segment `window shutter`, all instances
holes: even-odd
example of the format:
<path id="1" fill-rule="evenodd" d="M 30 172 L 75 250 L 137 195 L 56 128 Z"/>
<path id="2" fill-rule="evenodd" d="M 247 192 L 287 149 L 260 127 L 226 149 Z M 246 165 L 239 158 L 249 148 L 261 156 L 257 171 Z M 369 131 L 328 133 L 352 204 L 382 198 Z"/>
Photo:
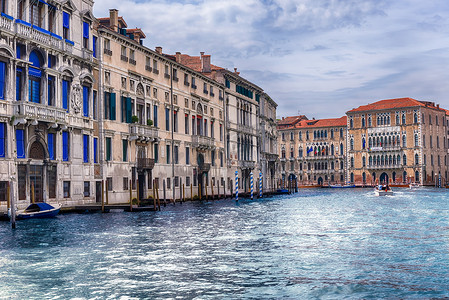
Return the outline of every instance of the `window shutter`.
<path id="1" fill-rule="evenodd" d="M 89 23 L 85 22 L 83 22 L 83 38 L 89 39 Z"/>
<path id="2" fill-rule="evenodd" d="M 89 136 L 87 135 L 83 135 L 83 159 L 84 163 L 88 163 L 89 161 Z"/>
<path id="3" fill-rule="evenodd" d="M 96 46 L 97 42 L 97 37 L 95 36 L 93 36 L 93 50 L 92 48 L 93 52 L 93 57 L 97 58 L 95 57 L 97 57 L 97 53 L 96 49 L 97 45 Z"/>
<path id="4" fill-rule="evenodd" d="M 63 145 L 63 161 L 68 161 L 68 155 L 69 157 L 68 148 L 68 133 L 67 131 L 63 131 L 62 135 Z"/>
<path id="5" fill-rule="evenodd" d="M 6 63 L 2 62 L 0 62 L 0 99 L 4 99 L 5 95 L 4 93 L 5 89 L 5 85 L 6 67 Z"/>
<path id="6" fill-rule="evenodd" d="M 131 99 L 132 98 L 128 97 L 126 99 L 126 123 L 131 123 L 132 115 L 132 104 Z"/>
<path id="7" fill-rule="evenodd" d="M 52 133 L 48 133 L 48 138 L 47 147 L 48 145 L 49 158 L 50 160 L 54 160 L 55 159 L 54 146 L 54 134 Z"/>
<path id="8" fill-rule="evenodd" d="M 115 93 L 111 93 L 110 96 L 110 120 L 116 120 L 116 95 Z"/>
<path id="9" fill-rule="evenodd" d="M 24 141 L 24 130 L 20 129 L 16 129 L 16 140 L 17 154 L 17 158 L 25 158 Z"/>
<path id="10" fill-rule="evenodd" d="M 93 150 L 94 152 L 94 163 L 98 163 L 98 157 L 97 150 L 98 138 L 94 138 L 94 146 L 93 144 L 94 148 Z"/>
<path id="11" fill-rule="evenodd" d="M 70 26 L 70 16 L 67 12 L 63 12 L 63 27 L 68 29 Z"/>
<path id="12" fill-rule="evenodd" d="M 89 88 L 85 86 L 83 86 L 83 115 L 86 117 L 90 116 L 89 115 Z"/>
<path id="13" fill-rule="evenodd" d="M 5 139 L 6 123 L 0 123 L 0 157 L 5 157 Z"/>
<path id="14" fill-rule="evenodd" d="M 68 108 L 68 81 L 64 80 L 63 79 L 62 84 L 63 108 L 66 109 L 67 113 L 69 111 Z"/>

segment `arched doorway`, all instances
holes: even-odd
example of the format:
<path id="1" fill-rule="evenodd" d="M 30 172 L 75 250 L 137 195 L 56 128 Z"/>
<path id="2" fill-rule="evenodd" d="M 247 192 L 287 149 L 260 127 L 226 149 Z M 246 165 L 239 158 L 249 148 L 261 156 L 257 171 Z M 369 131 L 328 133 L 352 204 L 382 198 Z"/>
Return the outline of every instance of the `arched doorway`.
<path id="1" fill-rule="evenodd" d="M 419 171 L 415 171 L 415 182 L 420 182 L 419 175 Z"/>
<path id="2" fill-rule="evenodd" d="M 43 202 L 44 200 L 43 191 L 44 193 L 44 180 L 43 173 L 44 175 L 44 170 L 42 162 L 44 161 L 46 155 L 45 149 L 39 141 L 35 141 L 30 145 L 29 156 L 31 159 L 40 161 L 42 163 L 31 163 L 29 167 L 30 199 L 33 195 L 33 186 L 34 188 L 34 202 Z"/>
<path id="3" fill-rule="evenodd" d="M 381 174 L 379 179 L 381 184 L 387 184 L 388 182 L 389 177 L 385 172 Z"/>
<path id="4" fill-rule="evenodd" d="M 317 183 L 318 181 L 318 185 L 322 185 L 323 183 L 323 178 L 321 177 L 319 177 Z"/>

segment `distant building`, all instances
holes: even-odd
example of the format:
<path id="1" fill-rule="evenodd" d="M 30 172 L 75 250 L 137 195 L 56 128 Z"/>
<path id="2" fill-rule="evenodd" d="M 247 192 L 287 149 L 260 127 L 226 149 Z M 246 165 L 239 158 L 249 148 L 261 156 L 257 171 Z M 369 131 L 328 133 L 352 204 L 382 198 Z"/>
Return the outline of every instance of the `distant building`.
<path id="1" fill-rule="evenodd" d="M 348 131 L 347 148 L 347 176 L 350 181 L 356 183 L 374 183 L 381 182 L 396 183 L 417 182 L 427 185 L 437 185 L 441 181 L 443 185 L 447 180 L 447 134 L 448 130 L 446 112 L 433 102 L 420 101 L 410 98 L 400 98 L 379 101 L 353 109 L 347 112 Z"/>
<path id="2" fill-rule="evenodd" d="M 306 116 L 295 116 L 293 117 L 288 117 L 278 121 L 280 163 L 278 167 L 281 181 L 280 184 L 284 187 L 288 185 L 287 180 L 295 180 L 298 184 L 311 185 L 318 185 L 340 183 L 344 183 L 345 179 L 346 129 L 346 116 L 341 118 L 331 119 L 308 120 Z"/>

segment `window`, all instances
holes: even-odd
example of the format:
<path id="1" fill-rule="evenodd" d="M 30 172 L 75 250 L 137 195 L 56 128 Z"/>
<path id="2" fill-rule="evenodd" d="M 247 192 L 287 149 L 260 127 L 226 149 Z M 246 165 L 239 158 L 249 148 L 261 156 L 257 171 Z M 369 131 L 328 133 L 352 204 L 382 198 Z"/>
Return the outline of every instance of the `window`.
<path id="1" fill-rule="evenodd" d="M 95 36 L 93 36 L 93 48 L 92 46 L 93 53 L 93 57 L 96 58 L 97 58 L 97 37 Z"/>
<path id="2" fill-rule="evenodd" d="M 402 117 L 402 123 L 403 125 L 406 124 L 406 116 L 403 112 Z"/>
<path id="3" fill-rule="evenodd" d="M 158 127 L 158 107 L 159 106 L 155 105 L 153 107 L 154 112 L 153 117 L 154 121 L 153 119 L 154 123 L 153 121 L 154 124 L 152 124 L 156 127 Z"/>
<path id="4" fill-rule="evenodd" d="M 88 163 L 89 161 L 89 136 L 84 134 L 83 137 L 83 161 L 84 163 Z"/>
<path id="5" fill-rule="evenodd" d="M 93 156 L 94 154 L 94 163 L 98 163 L 98 138 L 94 138 L 93 140 L 94 144 L 93 145 L 94 147 L 93 152 L 94 150 Z"/>
<path id="6" fill-rule="evenodd" d="M 211 150 L 211 165 L 214 166 L 215 166 L 215 150 Z"/>
<path id="7" fill-rule="evenodd" d="M 419 165 L 419 155 L 417 154 L 415 154 L 415 165 Z"/>
<path id="8" fill-rule="evenodd" d="M 68 161 L 69 159 L 69 134 L 67 131 L 63 131 L 62 134 L 62 139 L 63 157 L 63 161 Z"/>
<path id="9" fill-rule="evenodd" d="M 126 47 L 125 46 L 121 46 L 121 60 L 127 62 L 128 62 L 127 51 Z"/>
<path id="10" fill-rule="evenodd" d="M 88 181 L 84 181 L 84 197 L 90 197 L 90 182 Z"/>
<path id="11" fill-rule="evenodd" d="M 220 167 L 223 167 L 224 165 L 223 152 L 220 152 Z"/>
<path id="12" fill-rule="evenodd" d="M 126 162 L 127 160 L 128 145 L 128 141 L 125 139 L 123 139 L 122 142 L 122 147 L 123 161 Z"/>
<path id="13" fill-rule="evenodd" d="M 106 161 L 111 161 L 112 157 L 112 145 L 111 141 L 112 142 L 110 137 L 106 137 Z"/>
<path id="14" fill-rule="evenodd" d="M 174 132 L 178 132 L 178 124 L 177 111 L 175 111 L 177 110 L 173 111 L 173 130 Z"/>
<path id="15" fill-rule="evenodd" d="M 133 106 L 132 99 L 129 97 L 123 97 L 122 95 L 121 100 L 121 120 L 122 122 L 131 123 L 132 121 L 132 110 Z"/>
<path id="16" fill-rule="evenodd" d="M 174 147 L 174 163 L 177 164 L 179 163 L 178 156 L 179 158 L 178 147 L 176 144 Z"/>
<path id="17" fill-rule="evenodd" d="M 6 158 L 6 123 L 0 123 L 0 157 L 4 158 L 5 156 Z"/>
<path id="18" fill-rule="evenodd" d="M 402 140 L 402 147 L 406 147 L 406 135 L 403 135 Z"/>
<path id="19" fill-rule="evenodd" d="M 43 11 L 42 7 L 43 5 L 39 1 L 35 1 L 30 3 L 30 23 L 36 26 L 41 27 L 42 27 L 42 11 Z"/>
<path id="20" fill-rule="evenodd" d="M 170 164 L 170 145 L 166 145 L 166 163 L 169 164 Z"/>
<path id="21" fill-rule="evenodd" d="M 185 134 L 189 134 L 189 115 L 187 114 L 185 114 Z"/>
<path id="22" fill-rule="evenodd" d="M 362 157 L 362 166 L 365 167 L 366 167 L 366 157 Z"/>
<path id="23" fill-rule="evenodd" d="M 362 120 L 361 118 L 362 126 L 363 127 L 365 127 L 366 123 L 365 125 L 365 117 L 366 116 L 362 115 Z"/>
<path id="24" fill-rule="evenodd" d="M 168 132 L 170 129 L 170 110 L 171 109 L 167 108 L 165 110 L 165 118 L 166 116 L 165 121 L 166 121 L 165 124 L 165 128 Z"/>
<path id="25" fill-rule="evenodd" d="M 24 130 L 22 129 L 16 129 L 16 140 L 17 154 L 17 158 L 25 158 L 25 145 L 24 134 Z"/>
<path id="26" fill-rule="evenodd" d="M 113 189 L 113 184 L 112 177 L 107 177 L 106 179 L 107 189 L 108 191 L 112 191 Z"/>
<path id="27" fill-rule="evenodd" d="M 89 32 L 90 24 L 86 22 L 83 22 L 83 46 L 85 49 L 89 49 Z"/>
<path id="28" fill-rule="evenodd" d="M 90 91 L 89 87 L 85 86 L 83 86 L 83 116 L 85 117 L 89 117 L 89 95 Z"/>
<path id="29" fill-rule="evenodd" d="M 128 177 L 123 177 L 123 190 L 128 190 L 129 188 L 129 182 Z"/>
<path id="30" fill-rule="evenodd" d="M 22 100 L 22 95 L 23 87 L 22 89 L 23 83 L 23 75 L 22 68 L 17 66 L 16 69 L 16 99 L 17 101 Z M 1 67 L 2 62 L 0 62 L 0 99 L 2 94 L 3 96 L 4 94 L 4 72 L 1 71 L 2 68 Z M 17 48 L 20 49 L 20 48 L 21 47 Z"/>
<path id="31" fill-rule="evenodd" d="M 53 133 L 48 133 L 47 138 L 47 142 L 49 157 L 50 160 L 55 160 L 55 151 L 56 147 L 55 142 L 55 134 Z"/>
<path id="32" fill-rule="evenodd" d="M 48 76 L 47 85 L 47 104 L 50 106 L 54 106 L 55 104 L 55 96 L 54 98 L 55 92 L 55 77 L 53 76 Z"/>
<path id="33" fill-rule="evenodd" d="M 420 146 L 419 145 L 418 134 L 415 134 L 414 138 L 415 146 L 416 147 Z"/>
<path id="34" fill-rule="evenodd" d="M 93 119 L 96 120 L 98 119 L 98 107 L 97 109 L 98 102 L 97 95 L 97 91 L 93 91 Z"/>
<path id="35" fill-rule="evenodd" d="M 190 148 L 188 147 L 187 146 L 185 150 L 186 152 L 185 151 L 186 159 L 186 165 L 189 165 L 190 163 Z"/>
<path id="36" fill-rule="evenodd" d="M 67 40 L 71 39 L 70 38 L 70 14 L 66 12 L 63 12 L 63 38 Z"/>
<path id="37" fill-rule="evenodd" d="M 105 119 L 114 120 L 116 120 L 116 94 L 114 93 L 105 92 Z"/>
<path id="38" fill-rule="evenodd" d="M 158 144 L 154 144 L 154 157 L 155 163 L 156 163 L 160 162 L 158 160 L 159 157 L 158 152 L 159 147 L 158 149 Z"/>
<path id="39" fill-rule="evenodd" d="M 403 156 L 403 165 L 406 166 L 407 164 L 407 158 L 405 154 Z"/>
<path id="40" fill-rule="evenodd" d="M 7 186 L 8 182 L 6 181 L 0 181 L 0 201 L 7 201 Z"/>
<path id="41" fill-rule="evenodd" d="M 70 181 L 63 181 L 63 197 L 66 198 L 70 198 Z"/>
<path id="42" fill-rule="evenodd" d="M 222 124 L 219 124 L 219 129 L 220 133 L 219 131 L 220 137 L 220 141 L 223 141 L 223 128 Z"/>

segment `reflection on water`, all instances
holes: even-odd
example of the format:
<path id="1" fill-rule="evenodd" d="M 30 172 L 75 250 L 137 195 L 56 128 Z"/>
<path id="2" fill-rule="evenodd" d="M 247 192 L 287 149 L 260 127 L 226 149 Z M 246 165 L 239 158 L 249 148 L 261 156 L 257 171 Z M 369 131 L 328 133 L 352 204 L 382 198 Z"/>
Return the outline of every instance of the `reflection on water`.
<path id="1" fill-rule="evenodd" d="M 54 219 L 21 221 L 14 232 L 6 221 L 0 224 L 0 299 L 50 298 L 57 299 L 78 298 L 83 299 L 150 298 L 245 299 L 310 298 L 428 298 L 449 297 L 449 198 L 446 190 L 424 189 L 415 190 L 399 189 L 393 197 L 375 197 L 371 190 L 363 189 L 344 190 L 326 189 L 301 190 L 298 194 L 259 201 L 240 200 L 239 206 L 233 201 L 198 202 L 166 207 L 162 212 L 91 214 L 73 214 L 61 215 Z"/>

